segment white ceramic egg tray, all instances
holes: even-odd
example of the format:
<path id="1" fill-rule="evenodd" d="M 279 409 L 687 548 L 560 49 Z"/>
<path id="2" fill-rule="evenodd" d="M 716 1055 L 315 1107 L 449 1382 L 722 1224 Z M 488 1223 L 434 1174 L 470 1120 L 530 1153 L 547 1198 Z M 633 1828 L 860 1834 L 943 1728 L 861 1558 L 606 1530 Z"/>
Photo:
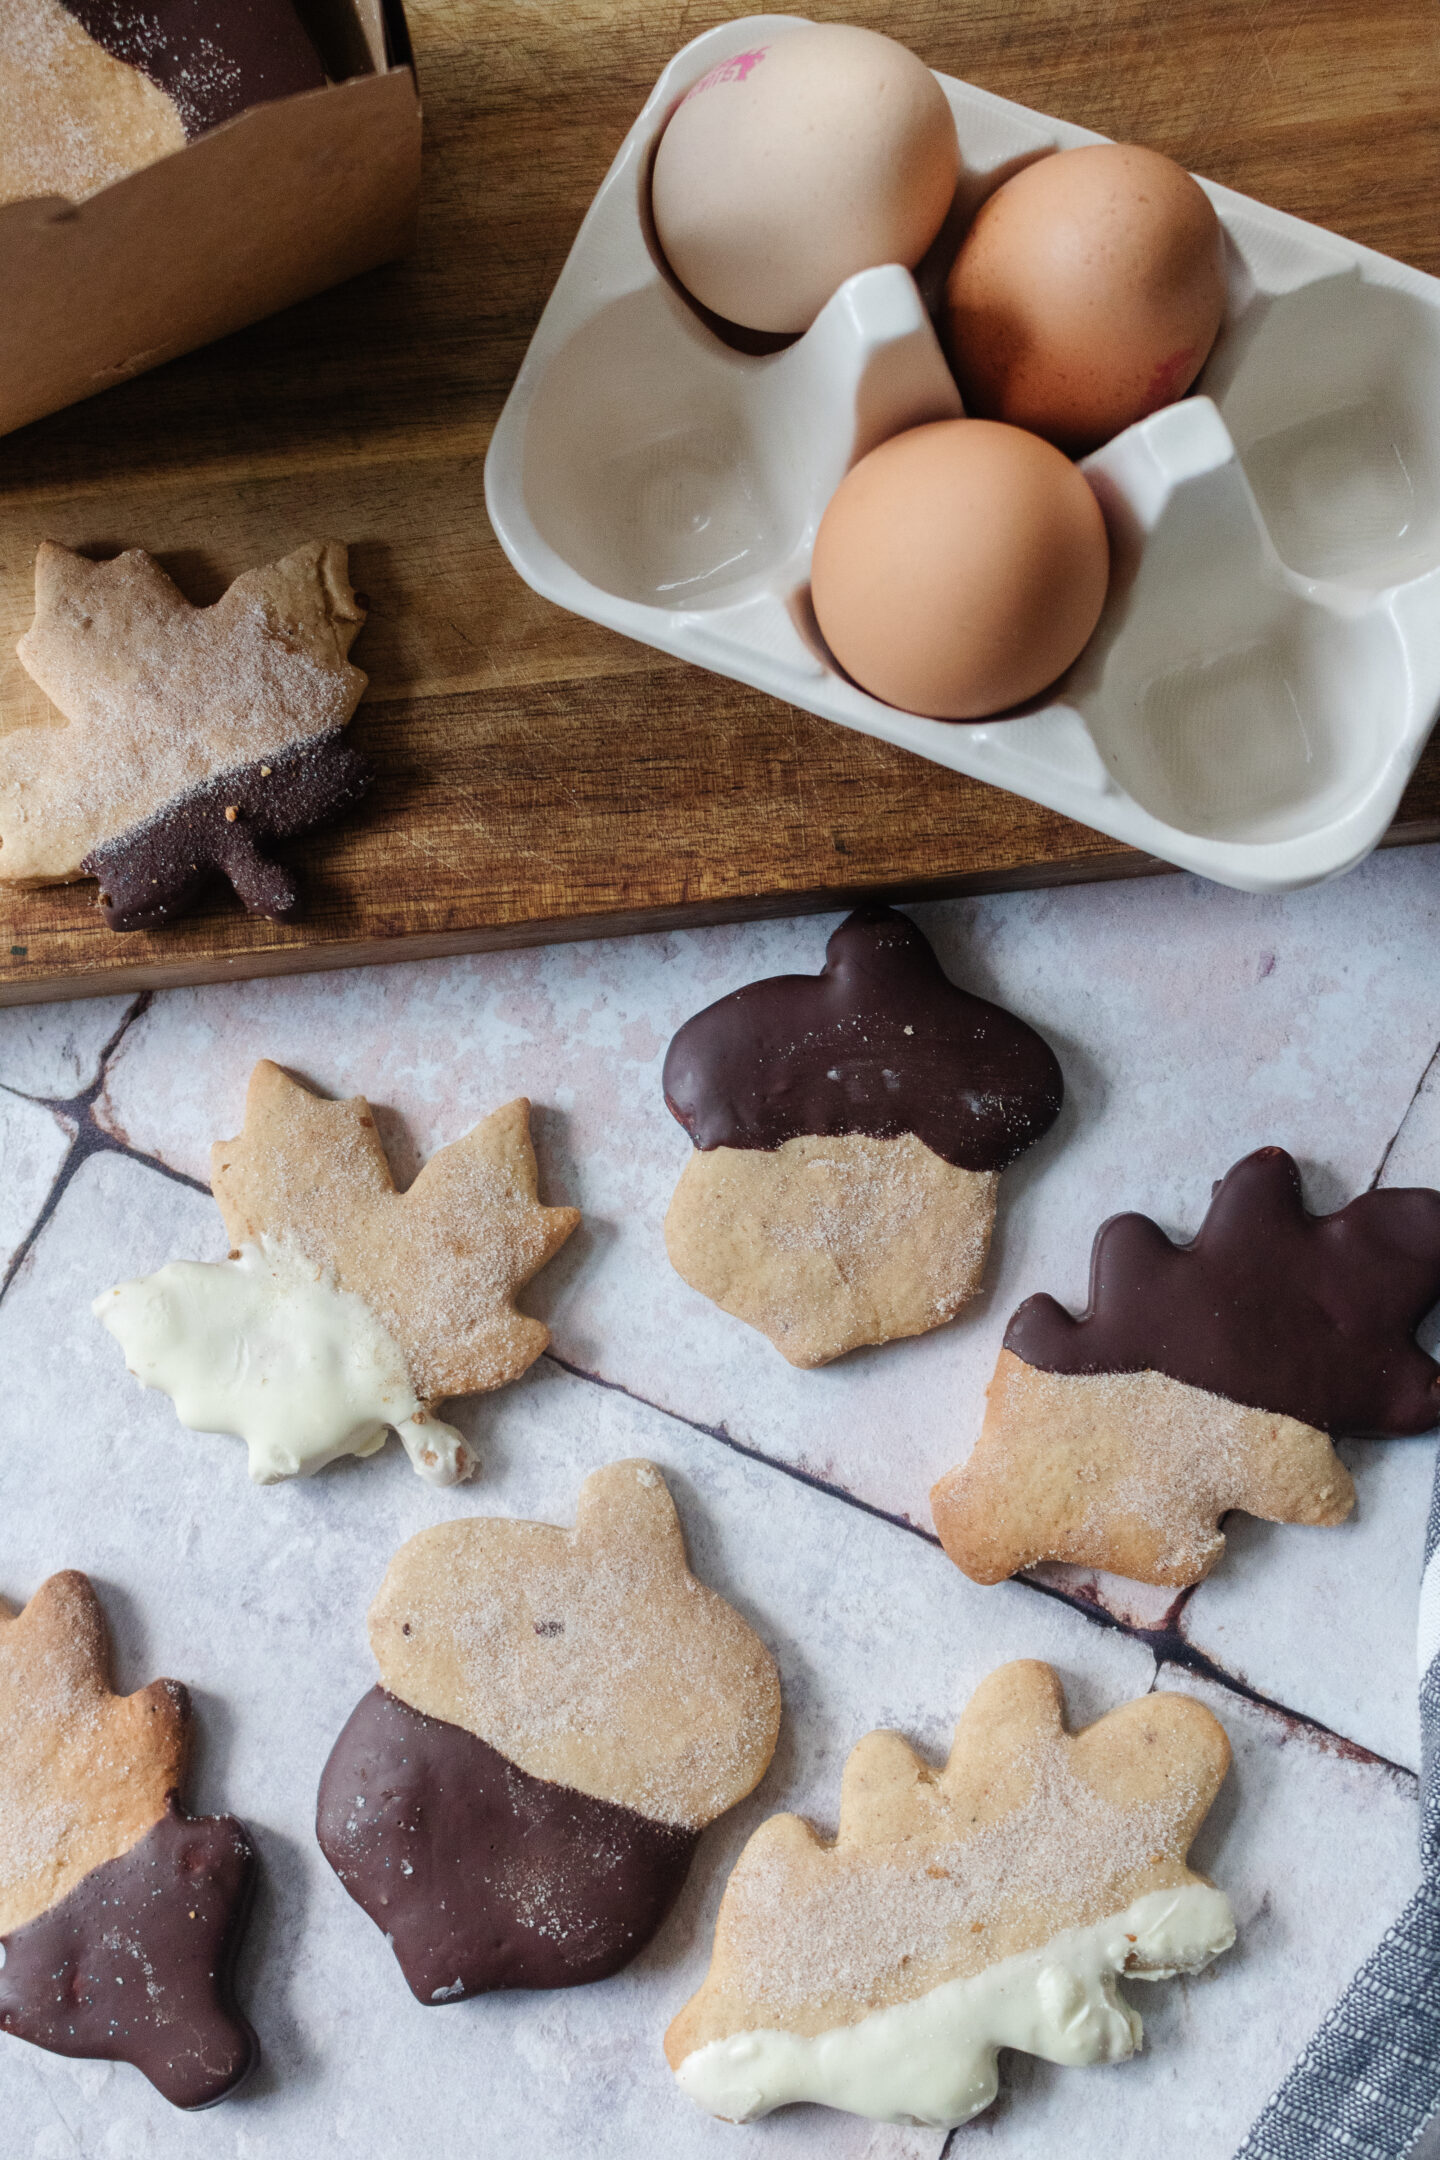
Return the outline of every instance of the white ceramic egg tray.
<path id="1" fill-rule="evenodd" d="M 697 37 L 668 65 L 600 187 L 544 312 L 493 437 L 486 465 L 486 504 L 500 543 L 529 585 L 570 610 L 808 710 L 1034 800 L 1172 863 L 1245 890 L 1285 890 L 1344 872 L 1381 839 L 1440 708 L 1440 281 L 1206 181 L 1228 239 L 1228 315 L 1196 394 L 1132 427 L 1083 462 L 1109 526 L 1115 573 L 1091 644 L 1060 684 L 1017 716 L 973 725 L 923 719 L 873 700 L 834 667 L 815 626 L 807 585 L 814 534 L 830 496 L 853 462 L 892 433 L 963 410 L 914 277 L 893 265 L 848 280 L 801 339 L 763 358 L 730 349 L 675 289 L 655 247 L 647 200 L 652 151 L 680 95 L 711 66 L 804 23 L 797 17 L 756 15 Z M 941 75 L 956 121 L 968 193 L 950 228 L 1004 175 L 1046 151 L 1105 139 Z"/>

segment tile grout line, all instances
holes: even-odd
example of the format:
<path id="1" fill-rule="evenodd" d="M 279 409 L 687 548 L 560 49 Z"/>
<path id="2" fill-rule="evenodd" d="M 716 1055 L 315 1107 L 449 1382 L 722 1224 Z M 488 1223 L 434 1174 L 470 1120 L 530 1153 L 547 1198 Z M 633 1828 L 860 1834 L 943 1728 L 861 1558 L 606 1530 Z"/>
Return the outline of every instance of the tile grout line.
<path id="1" fill-rule="evenodd" d="M 748 1460 L 779 1473 L 808 1488 L 919 1539 L 940 1551 L 940 1541 L 934 1532 L 923 1529 L 908 1518 L 885 1509 L 806 1469 L 771 1457 L 759 1449 L 736 1439 L 722 1426 L 708 1425 L 639 1394 L 622 1382 L 591 1371 L 560 1356 L 552 1347 L 542 1353 L 544 1360 L 573 1377 L 611 1393 L 616 1394 L 678 1424 Z"/>
<path id="2" fill-rule="evenodd" d="M 153 992 L 140 993 L 100 1052 L 94 1081 L 70 1099 L 34 1096 L 0 1084 L 0 1090 L 74 1123 L 73 1137 L 39 1212 L 15 1251 L 0 1283 L 2 1301 L 84 1163 L 99 1154 L 113 1153 L 186 1188 L 209 1196 L 210 1186 L 121 1141 L 95 1121 L 94 1105 L 106 1086 L 109 1063 L 124 1037 L 150 1006 Z M 1356 1758 L 1413 1781 L 1414 1773 L 1311 1718 L 1255 1690 L 1190 1644 L 1179 1630 L 1179 1618 L 1195 1587 L 1190 1585 L 1170 1607 L 1164 1627 L 1145 1628 L 1117 1617 L 1096 1601 L 1022 1575 L 1014 1579 L 1035 1594 L 1049 1597 L 1096 1625 L 1118 1632 L 1150 1651 L 1158 1670 L 1166 1663 L 1187 1670 L 1264 1711 L 1320 1735 Z M 711 1426 L 643 1396 L 628 1387 L 566 1359 L 551 1347 L 543 1353 L 546 1361 L 573 1378 L 621 1396 L 753 1462 L 940 1550 L 939 1537 L 905 1517 L 865 1500 L 813 1472 L 779 1460 L 735 1438 L 722 1426 Z M 1440 1054 L 1438 1045 L 1412 1094 L 1411 1105 Z M 1403 1116 L 1376 1172 L 1377 1180 L 1406 1120 Z"/>
<path id="3" fill-rule="evenodd" d="M 149 1007 L 154 993 L 147 991 L 137 997 L 99 1053 L 95 1079 L 70 1099 L 39 1096 L 0 1084 L 0 1090 L 18 1100 L 50 1111 L 59 1121 L 73 1126 L 70 1143 L 39 1210 L 11 1257 L 0 1284 L 0 1302 L 4 1298 L 84 1163 L 99 1154 L 117 1154 L 188 1188 L 209 1194 L 209 1186 L 127 1145 L 96 1122 L 93 1108 L 106 1084 L 110 1059 L 128 1031 Z"/>
<path id="4" fill-rule="evenodd" d="M 1032 1593 L 1053 1600 L 1100 1627 L 1118 1632 L 1150 1652 L 1158 1670 L 1166 1664 L 1188 1671 L 1261 1710 L 1334 1744 L 1351 1759 L 1372 1764 L 1414 1784 L 1416 1773 L 1325 1725 L 1319 1720 L 1263 1694 L 1196 1648 L 1179 1631 L 1179 1617 L 1197 1585 L 1191 1585 L 1171 1605 L 1164 1626 L 1149 1629 L 1117 1617 L 1093 1600 L 1021 1574 L 1012 1580 Z M 710 1426 L 650 1400 L 619 1382 L 589 1371 L 549 1349 L 542 1354 L 546 1361 L 569 1375 L 638 1404 L 739 1455 L 941 1550 L 939 1538 L 903 1516 L 887 1511 L 806 1470 L 784 1462 L 732 1437 L 723 1427 Z"/>
<path id="5" fill-rule="evenodd" d="M 1385 1146 L 1375 1171 L 1365 1189 L 1370 1192 L 1376 1190 L 1383 1175 L 1391 1155 L 1431 1073 L 1440 1059 L 1440 1045 L 1437 1045 L 1424 1067 L 1398 1124 Z"/>

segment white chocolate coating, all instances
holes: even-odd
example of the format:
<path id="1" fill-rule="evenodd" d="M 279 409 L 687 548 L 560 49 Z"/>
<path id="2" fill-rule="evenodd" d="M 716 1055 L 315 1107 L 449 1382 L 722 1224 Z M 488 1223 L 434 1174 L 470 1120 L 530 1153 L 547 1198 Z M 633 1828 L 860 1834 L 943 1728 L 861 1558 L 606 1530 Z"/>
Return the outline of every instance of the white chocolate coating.
<path id="1" fill-rule="evenodd" d="M 675 2075 L 683 2089 L 710 2113 L 745 2123 L 791 2102 L 816 2102 L 880 2121 L 944 2129 L 965 2122 L 989 2105 L 997 2095 L 997 2050 L 1009 2046 L 1068 2067 L 1124 2061 L 1139 2048 L 1143 2034 L 1141 2018 L 1117 1993 L 1116 1976 L 1154 1980 L 1199 1970 L 1234 1943 L 1234 1920 L 1225 1895 L 1208 1885 L 1192 1884 L 1149 1893 L 1104 1922 L 1063 1932 L 1039 1949 L 1005 1959 L 968 1977 L 944 1983 L 922 1996 L 812 2037 L 774 2029 L 750 2030 L 708 2043 L 683 2059 Z"/>
<path id="2" fill-rule="evenodd" d="M 474 1462 L 460 1433 L 432 1415 L 416 1394 L 400 1347 L 362 1299 L 340 1288 L 287 1242 L 262 1237 L 222 1263 L 172 1262 L 151 1276 L 125 1282 L 96 1299 L 93 1309 L 122 1346 L 129 1368 L 143 1384 L 170 1394 L 182 1422 L 193 1429 L 232 1433 L 247 1441 L 251 1479 L 262 1484 L 313 1473 L 347 1453 L 366 1458 L 383 1447 L 388 1426 L 396 1428 L 418 1474 L 437 1485 L 451 1485 L 468 1476 Z"/>

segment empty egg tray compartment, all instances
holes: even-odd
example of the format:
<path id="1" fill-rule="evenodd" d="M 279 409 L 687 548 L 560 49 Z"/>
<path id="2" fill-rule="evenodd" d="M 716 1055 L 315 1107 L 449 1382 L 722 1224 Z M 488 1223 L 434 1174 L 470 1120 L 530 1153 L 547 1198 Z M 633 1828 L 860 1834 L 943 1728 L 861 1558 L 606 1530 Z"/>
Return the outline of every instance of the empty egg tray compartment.
<path id="1" fill-rule="evenodd" d="M 486 465 L 487 508 L 503 547 L 531 587 L 575 612 L 844 724 L 1040 802 L 1170 862 L 1247 890 L 1286 890 L 1344 871 L 1381 839 L 1440 707 L 1440 281 L 1205 181 L 1228 238 L 1227 318 L 1195 393 L 1119 435 L 1081 464 L 1105 512 L 1114 558 L 1110 596 L 1092 641 L 1060 684 L 1017 715 L 975 724 L 940 722 L 895 710 L 863 693 L 830 662 L 808 604 L 809 558 L 821 514 L 848 467 L 888 435 L 963 410 L 924 303 L 975 206 L 999 180 L 1046 151 L 1104 139 L 945 77 L 965 170 L 947 233 L 915 276 L 895 265 L 849 279 L 802 338 L 769 355 L 735 350 L 674 287 L 653 240 L 648 173 L 663 125 L 688 86 L 715 64 L 802 25 L 802 18 L 759 15 L 700 36 L 667 67 L 599 190 L 548 303 L 496 430 Z"/>

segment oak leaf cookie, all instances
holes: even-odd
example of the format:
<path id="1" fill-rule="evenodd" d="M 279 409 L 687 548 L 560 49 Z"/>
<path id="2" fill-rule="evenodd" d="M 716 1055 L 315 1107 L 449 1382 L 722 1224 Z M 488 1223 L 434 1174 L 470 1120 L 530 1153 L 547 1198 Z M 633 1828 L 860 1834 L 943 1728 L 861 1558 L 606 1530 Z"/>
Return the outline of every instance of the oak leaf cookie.
<path id="1" fill-rule="evenodd" d="M 170 1394 L 185 1425 L 237 1434 L 248 1443 L 250 1475 L 259 1484 L 312 1473 L 343 1455 L 371 1456 L 395 1428 L 421 1477 L 444 1486 L 469 1476 L 474 1461 L 462 1436 L 433 1413 L 446 1397 L 493 1390 L 519 1378 L 547 1346 L 548 1329 L 516 1308 L 514 1298 L 561 1246 L 580 1220 L 577 1209 L 541 1205 L 526 1099 L 512 1101 L 430 1159 L 406 1191 L 398 1192 L 367 1100 L 325 1101 L 266 1059 L 250 1075 L 243 1133 L 212 1150 L 212 1188 L 235 1250 L 223 1263 L 177 1262 L 101 1294 L 94 1306 L 141 1382 Z"/>
<path id="2" fill-rule="evenodd" d="M 627 1964 L 654 1936 L 681 1890 L 702 1827 L 752 1791 L 772 1759 L 780 1716 L 779 1684 L 771 1656 L 737 1611 L 690 1575 L 675 1509 L 659 1470 L 633 1459 L 593 1472 L 582 1486 L 572 1532 L 532 1522 L 470 1518 L 421 1531 L 398 1550 L 369 1614 L 370 1639 L 382 1677 L 342 1730 L 320 1781 L 318 1842 L 347 1891 L 386 1934 L 412 1992 L 427 2005 L 501 1988 L 552 1988 L 603 1979 Z"/>
<path id="3" fill-rule="evenodd" d="M 0 2030 L 61 2055 L 131 2062 L 175 2106 L 206 2107 L 231 2093 L 258 2060 L 258 2042 L 232 1999 L 232 1971 L 249 1901 L 256 1855 L 245 1827 L 230 1817 L 192 1818 L 180 1806 L 190 1719 L 189 1693 L 177 1682 L 161 1679 L 127 1698 L 111 1693 L 106 1622 L 87 1577 L 70 1570 L 48 1578 L 19 1615 L 0 1605 Z"/>
<path id="4" fill-rule="evenodd" d="M 315 540 L 275 564 L 247 572 L 210 608 L 193 607 L 154 560 L 141 549 L 98 563 L 46 541 L 36 555 L 36 620 L 16 649 L 27 671 L 58 710 L 65 725 L 26 725 L 0 737 L 0 880 L 25 887 L 96 877 L 105 921 L 118 930 L 154 927 L 185 911 L 215 878 L 227 879 L 250 912 L 286 918 L 299 907 L 295 881 L 266 853 L 271 843 L 303 833 L 356 802 L 369 782 L 369 767 L 341 738 L 368 679 L 346 657 L 365 616 L 349 585 L 344 544 Z"/>
<path id="5" fill-rule="evenodd" d="M 1351 1513 L 1355 1488 L 1329 1436 L 1420 1434 L 1440 1420 L 1440 1369 L 1416 1344 L 1413 1332 L 1440 1296 L 1440 1193 L 1421 1188 L 1368 1192 L 1327 1217 L 1305 1211 L 1298 1167 L 1283 1149 L 1266 1147 L 1241 1160 L 1219 1184 L 1195 1241 L 1176 1247 L 1148 1217 L 1128 1213 L 1105 1222 L 1094 1241 L 1089 1309 L 1078 1320 L 1047 1295 L 1032 1296 L 1012 1316 L 990 1386 L 983 1430 L 970 1458 L 932 1489 L 935 1523 L 948 1554 L 976 1582 L 996 1582 L 1041 1558 L 1087 1563 L 1141 1581 L 1181 1587 L 1205 1577 L 1225 1549 L 1218 1523 L 1232 1507 L 1271 1521 L 1334 1525 Z"/>
<path id="6" fill-rule="evenodd" d="M 1126 2060 L 1141 2043 L 1141 2019 L 1116 1992 L 1117 1975 L 1150 1980 L 1198 1970 L 1233 1943 L 1234 1923 L 1225 1897 L 1186 1865 L 1186 1855 L 1229 1765 L 1229 1743 L 1214 1716 L 1188 1696 L 1155 1693 L 1124 1705 L 1074 1737 L 1065 1733 L 1062 1689 L 1048 1665 L 1024 1660 L 1001 1668 L 980 1685 L 957 1727 L 948 1763 L 937 1774 L 895 1732 L 871 1732 L 853 1750 L 844 1769 L 838 1837 L 828 1844 L 799 1816 L 772 1816 L 745 1845 L 721 1900 L 709 1977 L 667 2032 L 665 2051 L 682 2089 L 715 2115 L 746 2122 L 790 2102 L 815 2101 L 878 2120 L 944 2128 L 970 2119 L 995 2099 L 997 2049 L 1012 2046 L 1066 2066 Z"/>
<path id="7" fill-rule="evenodd" d="M 664 1067 L 665 1101 L 695 1144 L 665 1217 L 665 1238 L 672 1265 L 693 1288 L 767 1335 L 792 1365 L 815 1368 L 859 1346 L 921 1333 L 946 1323 L 979 1288 L 990 1240 L 1000 1172 L 1048 1130 L 1062 1106 L 1063 1080 L 1051 1049 L 1026 1023 L 950 982 L 918 927 L 889 908 L 853 912 L 831 937 L 820 976 L 782 976 L 749 984 L 690 1018 L 670 1043 Z"/>

